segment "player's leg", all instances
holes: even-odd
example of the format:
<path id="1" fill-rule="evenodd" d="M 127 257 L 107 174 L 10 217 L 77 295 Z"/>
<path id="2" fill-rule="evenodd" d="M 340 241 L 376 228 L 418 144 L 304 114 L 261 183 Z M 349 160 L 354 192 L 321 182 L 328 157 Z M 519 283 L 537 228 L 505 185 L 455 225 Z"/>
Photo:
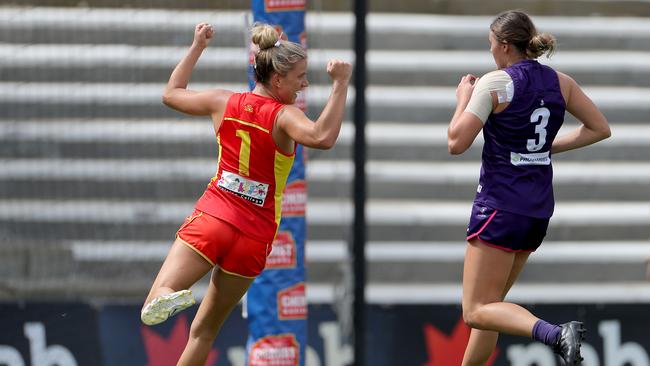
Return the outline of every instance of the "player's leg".
<path id="1" fill-rule="evenodd" d="M 233 241 L 228 237 L 234 232 L 229 225 L 224 225 L 220 220 L 196 209 L 191 215 L 187 217 L 177 232 L 177 237 L 151 289 L 141 313 L 141 318 L 144 323 L 150 325 L 157 324 L 164 321 L 170 316 L 194 304 L 194 299 L 189 288 L 206 274 L 213 267 L 216 262 L 220 248 L 219 240 L 223 239 L 226 243 Z"/>
<path id="2" fill-rule="evenodd" d="M 532 328 L 537 318 L 527 310 L 518 305 L 501 301 L 504 292 L 515 262 L 515 254 L 510 252 L 484 245 L 474 238 L 468 244 L 465 260 L 463 284 L 463 315 L 467 324 L 474 328 L 497 331 L 520 336 L 530 336 Z"/>
<path id="3" fill-rule="evenodd" d="M 177 366 L 204 365 L 213 343 L 224 321 L 245 293 L 254 279 L 239 276 L 227 273 L 215 268 L 206 294 L 192 323 L 188 342 L 178 362 Z"/>
<path id="4" fill-rule="evenodd" d="M 189 288 L 206 274 L 212 268 L 211 264 L 179 238 L 177 238 L 173 244 L 153 284 L 142 309 L 141 316 L 143 322 L 149 326 L 163 322 L 170 316 L 194 304 L 194 299 Z"/>
<path id="5" fill-rule="evenodd" d="M 178 237 L 174 242 L 153 284 L 145 302 L 147 303 L 154 298 L 159 296 L 165 294 L 188 288 L 202 278 L 213 266 L 198 254 Z"/>
<path id="6" fill-rule="evenodd" d="M 481 330 L 472 328 L 464 356 L 462 366 L 484 365 L 489 359 L 497 343 L 499 333 L 495 331 Z M 527 260 L 530 253 L 516 253 L 511 271 L 507 280 L 505 288 L 498 301 L 503 301 L 505 296 L 516 280 L 519 274 L 523 268 Z"/>
<path id="7" fill-rule="evenodd" d="M 245 293 L 254 279 L 265 269 L 266 259 L 270 251 L 271 243 L 263 242 L 249 237 L 230 224 L 222 223 L 214 223 L 221 227 L 220 232 L 229 234 L 222 236 L 223 240 L 219 246 L 226 249 L 223 255 L 219 256 L 217 264 L 220 268 L 214 270 L 206 295 L 202 302 L 191 326 L 189 339 L 178 365 L 203 365 L 211 347 L 224 321 Z"/>

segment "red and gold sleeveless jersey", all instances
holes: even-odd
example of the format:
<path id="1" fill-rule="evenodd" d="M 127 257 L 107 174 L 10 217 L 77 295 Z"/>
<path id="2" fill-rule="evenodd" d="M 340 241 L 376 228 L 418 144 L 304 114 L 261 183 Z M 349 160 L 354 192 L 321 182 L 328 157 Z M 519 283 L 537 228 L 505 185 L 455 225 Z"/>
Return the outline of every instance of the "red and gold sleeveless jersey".
<path id="1" fill-rule="evenodd" d="M 219 155 L 217 172 L 196 205 L 197 209 L 226 221 L 237 227 L 247 236 L 269 243 L 274 239 L 280 222 L 282 195 L 295 155 L 295 148 L 293 154 L 288 154 L 280 150 L 273 139 L 272 132 L 277 113 L 284 105 L 270 98 L 248 92 L 234 94 L 229 98 L 217 136 Z"/>

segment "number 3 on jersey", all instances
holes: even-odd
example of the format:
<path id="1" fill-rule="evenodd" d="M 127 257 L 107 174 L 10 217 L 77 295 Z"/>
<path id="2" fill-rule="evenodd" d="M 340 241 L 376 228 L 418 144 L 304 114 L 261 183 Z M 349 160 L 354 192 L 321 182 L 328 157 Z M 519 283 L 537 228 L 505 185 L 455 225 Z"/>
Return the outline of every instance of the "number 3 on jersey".
<path id="1" fill-rule="evenodd" d="M 236 136 L 242 139 L 240 148 L 239 159 L 239 174 L 242 176 L 249 176 L 250 174 L 249 166 L 250 158 L 250 152 L 251 140 L 249 131 L 240 130 L 236 130 Z"/>
<path id="2" fill-rule="evenodd" d="M 546 142 L 546 138 L 547 134 L 546 128 L 550 116 L 550 112 L 546 107 L 541 107 L 533 111 L 530 118 L 530 123 L 535 123 L 540 122 L 540 117 L 542 122 L 535 126 L 535 133 L 538 134 L 538 142 L 534 139 L 527 139 L 527 150 L 532 152 L 539 151 L 543 147 Z"/>

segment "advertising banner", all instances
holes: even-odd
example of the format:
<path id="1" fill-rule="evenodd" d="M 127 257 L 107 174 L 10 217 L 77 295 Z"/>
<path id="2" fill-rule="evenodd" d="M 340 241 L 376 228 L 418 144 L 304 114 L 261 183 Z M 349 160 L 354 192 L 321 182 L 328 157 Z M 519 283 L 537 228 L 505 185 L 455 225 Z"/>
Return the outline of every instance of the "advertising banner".
<path id="1" fill-rule="evenodd" d="M 183 351 L 188 338 L 190 325 L 197 308 L 193 307 L 159 325 L 153 326 L 144 326 L 139 320 L 139 306 L 119 306 L 105 306 L 98 315 L 103 362 L 86 363 L 82 365 L 124 366 L 174 366 Z M 250 358 L 247 363 L 246 343 L 248 334 L 247 321 L 238 316 L 231 316 L 226 320 L 205 364 L 207 366 L 242 366 L 246 364 L 261 365 L 280 365 L 293 362 L 299 362 L 300 352 L 294 335 L 287 333 L 260 337 L 251 348 Z M 326 365 L 325 358 L 329 357 L 330 361 L 329 365 L 344 365 L 338 357 L 345 354 L 341 349 L 340 336 L 333 311 L 330 306 L 311 306 L 315 321 L 309 329 L 311 344 L 305 352 L 306 365 L 315 366 Z M 73 329 L 69 329 L 70 336 L 75 333 Z M 4 365 L 0 357 L 0 365 Z"/>
<path id="2" fill-rule="evenodd" d="M 469 328 L 463 324 L 461 306 L 445 305 L 402 305 L 386 307 L 371 306 L 369 321 L 369 344 L 368 365 L 410 365 L 439 366 L 460 365 L 469 335 Z M 586 339 L 582 346 L 583 366 L 650 366 L 650 317 L 647 304 L 628 304 L 584 305 L 564 304 L 527 306 L 538 317 L 554 323 L 562 323 L 574 320 L 585 322 L 587 330 Z M 497 348 L 486 366 L 559 366 L 564 365 L 548 347 L 525 337 L 500 335 Z"/>
<path id="3" fill-rule="evenodd" d="M 139 320 L 140 307 L 135 305 L 119 305 L 96 308 L 81 304 L 46 304 L 8 305 L 0 304 L 0 366 L 162 366 L 175 365 L 185 345 L 196 307 L 187 310 L 159 325 L 151 327 L 145 326 Z M 374 366 L 412 365 L 417 366 L 454 366 L 460 364 L 470 331 L 462 321 L 460 305 L 369 305 L 367 363 Z M 350 346 L 341 343 L 341 333 L 331 305 L 309 305 L 308 342 L 304 352 L 304 362 L 300 358 L 296 337 L 290 333 L 281 333 L 260 337 L 247 354 L 247 322 L 239 316 L 232 316 L 227 319 L 209 355 L 205 366 L 283 365 L 288 363 L 303 362 L 309 366 L 348 366 L 353 358 Z M 588 332 L 582 347 L 583 366 L 650 366 L 650 327 L 649 304 L 558 304 L 527 306 L 539 317 L 557 323 L 579 320 L 585 323 Z M 547 346 L 524 337 L 501 335 L 496 350 L 486 366 L 562 366 L 561 362 Z M 288 300 L 290 310 L 294 308 L 293 300 Z"/>
<path id="4" fill-rule="evenodd" d="M 68 366 L 101 365 L 101 349 L 98 334 L 96 311 L 88 305 L 78 304 L 0 304 L 0 366 Z"/>
<path id="5" fill-rule="evenodd" d="M 282 205 L 282 221 L 264 272 L 255 281 L 247 293 L 246 306 L 249 327 L 248 350 L 248 365 L 253 366 L 273 365 L 278 366 L 292 366 L 305 365 L 307 337 L 307 304 L 305 292 L 304 248 L 306 223 L 305 218 L 305 211 L 307 196 L 307 186 L 305 180 L 305 154 L 302 146 L 298 146 L 293 166 L 284 193 Z M 252 0 L 253 21 L 274 25 L 283 39 L 302 44 L 306 49 L 306 36 L 304 23 L 306 0 Z M 296 105 L 304 110 L 305 104 L 304 93 L 300 93 Z M 252 64 L 249 68 L 249 87 L 254 87 Z"/>

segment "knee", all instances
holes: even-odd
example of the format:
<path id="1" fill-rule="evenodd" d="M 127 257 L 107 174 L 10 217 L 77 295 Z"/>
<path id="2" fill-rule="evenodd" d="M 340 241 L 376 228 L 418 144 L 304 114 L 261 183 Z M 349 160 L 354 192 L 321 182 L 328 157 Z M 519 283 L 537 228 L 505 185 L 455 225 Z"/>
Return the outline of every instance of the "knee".
<path id="1" fill-rule="evenodd" d="M 471 328 L 475 328 L 480 329 L 483 322 L 482 321 L 481 311 L 480 310 L 481 306 L 477 304 L 467 305 L 463 305 L 463 320 L 465 324 Z"/>
<path id="2" fill-rule="evenodd" d="M 199 320 L 195 319 L 191 324 L 189 337 L 194 340 L 201 342 L 212 343 L 216 337 L 217 329 L 210 324 L 203 322 Z"/>

